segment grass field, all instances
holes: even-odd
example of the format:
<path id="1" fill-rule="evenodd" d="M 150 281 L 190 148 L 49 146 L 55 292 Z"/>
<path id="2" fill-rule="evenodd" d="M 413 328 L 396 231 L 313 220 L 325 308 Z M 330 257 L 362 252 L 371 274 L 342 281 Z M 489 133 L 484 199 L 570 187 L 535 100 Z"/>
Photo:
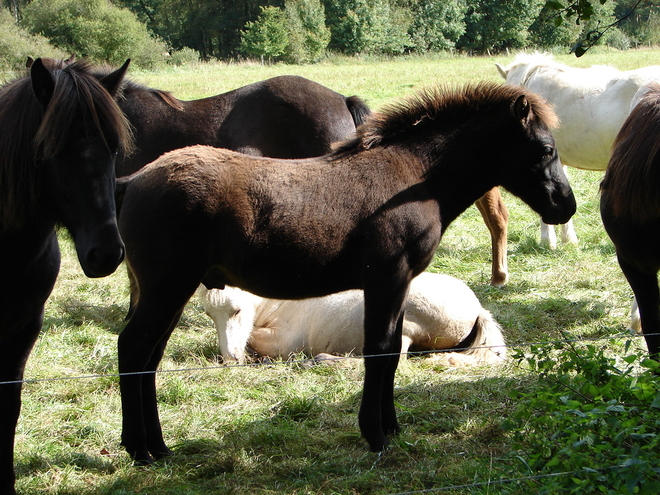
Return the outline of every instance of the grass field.
<path id="1" fill-rule="evenodd" d="M 539 469 L 519 469 L 535 456 L 519 439 L 525 427 L 504 428 L 515 412 L 520 394 L 543 395 L 544 375 L 517 359 L 497 368 L 447 369 L 426 358 L 411 358 L 399 367 L 395 393 L 403 432 L 383 455 L 369 453 L 358 432 L 357 418 L 362 378 L 362 364 L 351 360 L 332 367 L 281 363 L 264 366 L 229 367 L 219 364 L 214 328 L 193 299 L 168 346 L 159 379 L 159 404 L 166 440 L 177 455 L 148 468 L 135 468 L 119 444 L 121 421 L 116 355 L 117 334 L 121 331 L 128 301 L 127 280 L 123 266 L 110 278 L 86 280 L 77 264 L 71 241 L 61 232 L 63 256 L 61 275 L 47 307 L 44 329 L 28 363 L 16 444 L 17 488 L 24 494 L 200 495 L 222 493 L 257 494 L 542 493 L 548 479 L 521 482 L 518 478 L 536 474 Z M 603 230 L 598 211 L 598 186 L 602 173 L 570 171 L 579 207 L 575 219 L 580 246 L 561 246 L 553 252 L 539 244 L 539 218 L 515 197 L 504 194 L 510 211 L 509 256 L 510 283 L 502 289 L 490 288 L 490 237 L 475 207 L 470 208 L 450 227 L 429 270 L 455 275 L 468 283 L 503 327 L 509 344 L 527 355 L 553 341 L 576 338 L 577 353 L 593 344 L 620 365 L 624 356 L 644 351 L 643 341 L 629 338 L 627 330 L 631 292 L 616 263 L 613 247 Z M 211 64 L 154 73 L 135 72 L 130 75 L 141 83 L 171 91 L 181 99 L 202 98 L 279 74 L 300 74 L 341 92 L 361 96 L 375 109 L 423 85 L 499 79 L 493 63 L 506 64 L 512 57 L 471 58 L 446 56 L 385 61 L 335 59 L 315 66 L 275 66 Z M 609 63 L 625 70 L 657 63 L 659 50 L 595 52 L 578 59 L 559 55 L 558 60 L 577 66 Z M 609 468 L 594 458 L 591 468 Z M 548 440 L 559 432 L 548 430 Z"/>

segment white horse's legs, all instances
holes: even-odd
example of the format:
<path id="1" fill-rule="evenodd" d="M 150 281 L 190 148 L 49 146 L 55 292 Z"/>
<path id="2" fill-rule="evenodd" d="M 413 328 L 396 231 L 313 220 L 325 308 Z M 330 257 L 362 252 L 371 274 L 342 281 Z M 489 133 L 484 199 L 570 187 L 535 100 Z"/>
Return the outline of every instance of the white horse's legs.
<path id="1" fill-rule="evenodd" d="M 546 224 L 541 221 L 541 243 L 547 245 L 551 249 L 556 249 L 557 245 L 556 232 L 555 234 L 554 226 Z"/>
<path id="2" fill-rule="evenodd" d="M 632 305 L 631 310 L 631 319 L 630 328 L 633 333 L 642 335 L 642 329 L 640 315 L 636 297 L 633 297 Z"/>
<path id="3" fill-rule="evenodd" d="M 551 249 L 556 249 L 557 245 L 557 240 L 555 230 L 553 225 L 549 225 L 541 222 L 541 243 L 546 245 Z M 572 219 L 565 224 L 560 225 L 562 234 L 561 239 L 564 244 L 571 244 L 578 245 L 578 239 L 574 228 Z M 562 167 L 568 179 L 568 171 L 566 166 Z"/>
<path id="4" fill-rule="evenodd" d="M 578 239 L 573 225 L 573 221 L 569 220 L 566 224 L 561 224 L 562 234 L 562 242 L 566 244 L 568 243 L 578 245 Z"/>

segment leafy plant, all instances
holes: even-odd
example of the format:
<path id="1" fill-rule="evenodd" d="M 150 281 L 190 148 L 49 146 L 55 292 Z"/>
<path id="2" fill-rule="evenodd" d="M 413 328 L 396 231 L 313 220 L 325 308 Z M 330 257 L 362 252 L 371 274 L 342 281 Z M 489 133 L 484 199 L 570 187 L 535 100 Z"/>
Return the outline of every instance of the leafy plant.
<path id="1" fill-rule="evenodd" d="M 511 397 L 519 403 L 507 425 L 514 438 L 516 469 L 528 474 L 558 474 L 544 479 L 542 484 L 535 478 L 526 482 L 540 494 L 553 493 L 657 494 L 660 490 L 660 468 L 657 463 L 657 452 L 660 447 L 660 384 L 657 377 L 660 364 L 639 354 L 628 354 L 630 342 L 625 345 L 626 357 L 619 359 L 606 356 L 602 347 L 590 343 L 582 348 L 570 342 L 551 345 L 534 345 L 528 355 L 518 350 L 514 356 L 520 364 L 527 364 L 539 382 L 531 391 L 511 390 Z"/>

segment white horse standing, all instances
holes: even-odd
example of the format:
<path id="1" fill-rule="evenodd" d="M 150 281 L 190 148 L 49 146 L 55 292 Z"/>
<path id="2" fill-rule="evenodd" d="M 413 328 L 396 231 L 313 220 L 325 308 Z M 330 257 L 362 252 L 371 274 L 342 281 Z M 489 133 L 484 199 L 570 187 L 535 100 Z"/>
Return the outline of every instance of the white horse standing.
<path id="1" fill-rule="evenodd" d="M 244 362 L 246 345 L 262 356 L 287 358 L 291 353 L 302 352 L 312 356 L 325 353 L 342 354 L 362 351 L 363 343 L 364 302 L 362 290 L 350 290 L 323 297 L 298 300 L 277 300 L 263 298 L 233 287 L 208 290 L 200 285 L 199 295 L 206 311 L 216 324 L 220 349 L 224 360 Z M 502 362 L 507 354 L 501 329 L 490 313 L 482 307 L 476 296 L 466 284 L 450 276 L 424 272 L 412 281 L 406 304 L 403 328 L 402 353 L 412 350 L 437 350 L 466 347 L 465 351 L 448 353 L 447 361 L 450 365 L 491 364 Z"/>
<path id="2" fill-rule="evenodd" d="M 541 95 L 554 106 L 562 124 L 553 133 L 562 164 L 576 168 L 590 170 L 606 170 L 614 140 L 630 111 L 644 94 L 648 91 L 650 82 L 660 80 L 660 66 L 652 66 L 624 72 L 609 66 L 593 66 L 589 68 L 576 68 L 557 63 L 550 55 L 539 53 L 529 54 L 521 53 L 506 68 L 496 64 L 498 70 L 507 83 L 524 86 Z M 556 235 L 552 226 L 541 223 L 541 240 L 548 243 L 551 248 L 556 248 Z M 572 221 L 562 226 L 562 241 L 578 243 Z"/>

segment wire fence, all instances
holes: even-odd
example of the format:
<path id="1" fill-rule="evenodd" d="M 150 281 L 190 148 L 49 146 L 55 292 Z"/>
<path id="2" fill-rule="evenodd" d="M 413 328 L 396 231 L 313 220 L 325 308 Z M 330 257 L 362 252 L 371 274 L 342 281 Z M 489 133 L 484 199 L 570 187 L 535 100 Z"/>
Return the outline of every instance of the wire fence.
<path id="1" fill-rule="evenodd" d="M 260 367 L 267 365 L 273 366 L 278 365 L 290 365 L 305 364 L 310 362 L 309 358 L 302 359 L 272 360 L 266 362 L 230 363 L 205 366 L 120 373 L 95 374 L 15 380 L 9 381 L 0 381 L 0 385 L 24 384 L 72 380 L 83 380 L 113 378 L 124 376 L 156 374 L 189 373 L 216 370 L 225 370 L 233 368 Z M 639 339 L 645 336 L 638 334 L 625 333 L 617 335 L 585 338 L 568 338 L 506 345 L 506 349 L 518 349 L 542 346 L 554 346 L 560 344 L 574 344 L 625 339 Z M 367 355 L 355 355 L 335 356 L 323 360 L 327 361 L 334 361 L 338 362 L 348 360 L 378 358 L 393 356 L 404 356 L 400 353 L 391 353 L 389 354 Z M 443 350 L 433 350 L 411 351 L 404 354 L 411 357 L 451 352 L 459 352 L 469 350 L 465 348 L 454 348 Z M 502 349 L 502 346 L 470 346 L 470 350 L 489 349 L 495 352 Z"/>

